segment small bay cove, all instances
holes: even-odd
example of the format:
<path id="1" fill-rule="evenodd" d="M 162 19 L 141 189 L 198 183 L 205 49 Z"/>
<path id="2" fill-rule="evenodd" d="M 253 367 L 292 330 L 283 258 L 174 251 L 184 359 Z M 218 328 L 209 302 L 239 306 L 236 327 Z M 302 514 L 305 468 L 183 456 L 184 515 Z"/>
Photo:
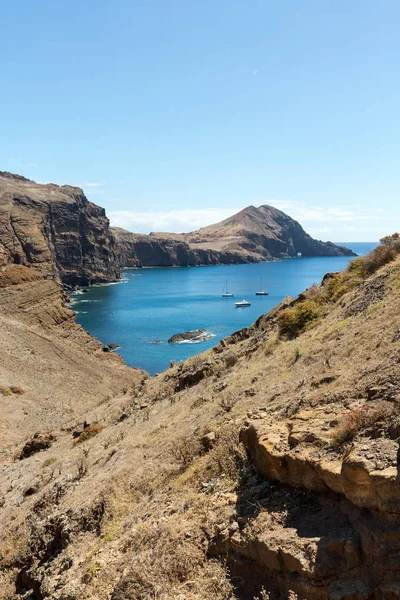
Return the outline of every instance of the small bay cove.
<path id="1" fill-rule="evenodd" d="M 309 286 L 320 282 L 325 273 L 345 269 L 351 258 L 346 257 L 301 257 L 273 262 L 244 265 L 229 265 L 198 267 L 127 269 L 122 272 L 123 279 L 122 283 L 91 287 L 86 293 L 71 294 L 72 308 L 77 312 L 77 321 L 92 335 L 105 344 L 116 343 L 119 347 L 118 351 L 129 366 L 135 366 L 146 370 L 152 375 L 167 369 L 171 360 L 183 360 L 213 346 L 221 339 L 239 329 L 250 325 L 262 314 L 267 312 L 288 295 L 294 297 Z M 213 337 L 198 343 L 167 344 L 173 334 L 205 328 Z M 357 254 L 364 255 L 375 247 L 377 243 L 346 243 Z M 235 298 L 220 297 L 227 279 L 229 291 L 234 292 Z M 235 303 L 243 299 L 250 301 L 252 306 L 244 308 L 235 308 Z M 255 292 L 260 289 L 261 278 L 263 288 L 269 291 L 269 296 L 256 296 Z"/>

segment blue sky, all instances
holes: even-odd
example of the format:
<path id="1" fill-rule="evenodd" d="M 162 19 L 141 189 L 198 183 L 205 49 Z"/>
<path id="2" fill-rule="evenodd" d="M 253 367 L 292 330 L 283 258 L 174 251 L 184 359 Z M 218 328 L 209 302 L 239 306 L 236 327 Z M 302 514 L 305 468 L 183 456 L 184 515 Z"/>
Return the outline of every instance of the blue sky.
<path id="1" fill-rule="evenodd" d="M 400 118 L 400 3 L 396 0 L 272 0 L 91 0 L 79 1 L 18 0 L 2 3 L 0 49 L 1 86 L 0 105 L 0 169 L 19 173 L 38 181 L 81 185 L 90 199 L 105 207 L 113 223 L 135 231 L 166 230 L 187 231 L 224 218 L 250 204 L 270 203 L 292 214 L 315 237 L 337 241 L 373 241 L 400 228 Z"/>

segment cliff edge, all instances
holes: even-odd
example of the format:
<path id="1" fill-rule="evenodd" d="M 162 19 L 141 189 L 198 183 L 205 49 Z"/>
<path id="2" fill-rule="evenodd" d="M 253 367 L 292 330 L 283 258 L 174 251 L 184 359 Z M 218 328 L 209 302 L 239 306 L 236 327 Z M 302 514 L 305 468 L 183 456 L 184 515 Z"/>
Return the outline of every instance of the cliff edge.
<path id="1" fill-rule="evenodd" d="M 39 270 L 45 278 L 50 278 L 71 285 L 87 285 L 91 283 L 113 281 L 119 278 L 119 268 L 115 251 L 115 241 L 109 230 L 109 224 L 104 209 L 88 201 L 81 188 L 51 184 L 38 184 L 23 177 L 0 171 L 0 267 L 11 264 L 33 266 Z"/>

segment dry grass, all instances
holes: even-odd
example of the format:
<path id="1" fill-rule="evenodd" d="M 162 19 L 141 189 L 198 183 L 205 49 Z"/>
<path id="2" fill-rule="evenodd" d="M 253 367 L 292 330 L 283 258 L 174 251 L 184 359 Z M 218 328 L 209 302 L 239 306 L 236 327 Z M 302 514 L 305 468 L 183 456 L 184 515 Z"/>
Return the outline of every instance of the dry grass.
<path id="1" fill-rule="evenodd" d="M 92 438 L 102 431 L 104 427 L 105 426 L 99 423 L 93 423 L 83 430 L 83 431 L 79 437 L 75 440 L 74 444 L 77 444 L 82 443 Z"/>
<path id="2" fill-rule="evenodd" d="M 112 596 L 114 600 L 169 600 L 173 598 L 178 598 L 180 594 L 193 600 L 202 600 L 209 598 L 215 600 L 225 600 L 231 597 L 232 587 L 227 578 L 226 570 L 221 563 L 207 558 L 206 550 L 199 535 L 192 539 L 180 532 L 175 518 L 169 523 L 150 526 L 144 522 L 137 530 L 131 551 L 132 556 L 127 573 L 116 586 Z"/>
<path id="3" fill-rule="evenodd" d="M 360 407 L 351 411 L 344 416 L 335 428 L 332 434 L 331 443 L 331 447 L 339 447 L 344 443 L 353 440 L 357 433 L 366 428 L 371 426 L 379 420 L 388 418 L 393 412 L 394 408 L 392 404 L 382 400 L 375 403 L 367 402 Z"/>

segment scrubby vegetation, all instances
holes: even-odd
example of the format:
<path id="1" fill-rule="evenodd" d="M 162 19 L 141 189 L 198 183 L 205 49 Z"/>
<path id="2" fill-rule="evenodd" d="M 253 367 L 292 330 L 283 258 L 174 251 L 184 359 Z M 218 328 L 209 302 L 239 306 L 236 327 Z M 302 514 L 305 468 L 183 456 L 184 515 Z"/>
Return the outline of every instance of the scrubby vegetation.
<path id="1" fill-rule="evenodd" d="M 305 300 L 288 309 L 283 310 L 278 317 L 279 330 L 281 335 L 290 338 L 294 338 L 306 329 L 307 326 L 321 316 L 321 308 L 315 300 Z"/>
<path id="2" fill-rule="evenodd" d="M 105 426 L 99 423 L 93 423 L 84 429 L 80 436 L 77 439 L 75 443 L 81 443 L 97 435 L 104 427 Z"/>
<path id="3" fill-rule="evenodd" d="M 349 272 L 357 275 L 360 277 L 365 278 L 375 273 L 380 268 L 396 259 L 396 258 L 400 253 L 400 234 L 396 233 L 390 236 L 387 236 L 381 239 L 381 245 L 377 247 L 370 253 L 364 257 L 361 257 L 351 262 L 348 269 Z"/>
<path id="4" fill-rule="evenodd" d="M 364 257 L 360 257 L 352 261 L 346 270 L 340 273 L 328 274 L 321 287 L 315 286 L 308 291 L 308 296 L 293 306 L 282 311 L 278 317 L 279 332 L 281 336 L 291 339 L 296 337 L 325 314 L 324 306 L 338 302 L 344 295 L 359 286 L 363 280 L 372 275 L 380 268 L 396 259 L 400 252 L 400 234 L 396 233 L 381 239 L 381 245 L 377 247 L 370 253 Z"/>
<path id="5" fill-rule="evenodd" d="M 360 407 L 351 411 L 345 415 L 334 429 L 331 439 L 331 443 L 332 447 L 339 447 L 344 443 L 353 440 L 357 433 L 364 429 L 373 425 L 379 420 L 388 418 L 393 412 L 393 405 L 389 402 L 383 400 L 375 403 L 367 402 Z"/>

